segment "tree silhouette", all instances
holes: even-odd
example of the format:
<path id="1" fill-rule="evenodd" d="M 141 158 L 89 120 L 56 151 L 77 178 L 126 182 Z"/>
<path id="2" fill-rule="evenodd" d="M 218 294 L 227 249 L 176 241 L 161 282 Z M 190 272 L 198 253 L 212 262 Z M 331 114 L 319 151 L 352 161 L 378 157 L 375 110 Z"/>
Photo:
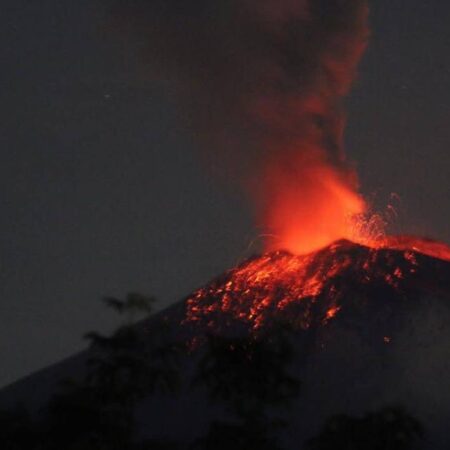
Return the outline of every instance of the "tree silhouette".
<path id="1" fill-rule="evenodd" d="M 154 299 L 131 292 L 124 301 L 114 298 L 106 298 L 105 303 L 119 313 L 126 320 L 111 336 L 105 336 L 96 332 L 91 332 L 86 335 L 90 345 L 86 377 L 80 381 L 66 381 L 62 388 L 49 402 L 42 448 L 49 449 L 117 450 L 161 448 L 161 443 L 151 442 L 137 442 L 133 441 L 134 425 L 134 411 L 138 402 L 156 391 L 164 390 L 171 393 L 176 389 L 178 380 L 177 361 L 178 348 L 160 335 L 165 331 L 160 328 L 149 330 L 135 323 L 136 316 L 147 318 L 152 311 L 151 306 Z"/>
<path id="2" fill-rule="evenodd" d="M 299 383 L 289 372 L 288 368 L 293 358 L 293 351 L 286 328 L 282 326 L 274 326 L 257 335 L 251 334 L 244 337 L 227 337 L 210 334 L 207 339 L 205 352 L 200 360 L 194 383 L 206 385 L 212 402 L 224 405 L 232 420 L 217 420 L 211 424 L 208 434 L 194 443 L 192 448 L 207 449 L 246 449 L 250 448 L 269 449 L 278 449 L 279 445 L 275 436 L 275 431 L 284 426 L 284 422 L 275 416 L 275 409 L 280 408 L 287 408 L 298 393 Z"/>
<path id="3" fill-rule="evenodd" d="M 308 442 L 306 448 L 312 450 L 414 450 L 419 445 L 424 432 L 420 422 L 399 407 L 387 407 L 378 411 L 369 413 L 359 419 L 346 415 L 337 415 L 328 419 L 320 433 Z"/>
<path id="4" fill-rule="evenodd" d="M 151 312 L 152 298 L 132 293 L 123 300 L 108 298 L 104 301 L 124 318 L 122 325 L 108 337 L 92 331 L 86 335 L 90 345 L 85 377 L 77 380 L 68 380 L 52 398 L 38 421 L 33 421 L 26 411 L 21 409 L 0 413 L 0 434 L 1 450 L 169 450 L 175 448 L 186 448 L 187 444 L 178 447 L 172 442 L 158 442 L 154 440 L 136 440 L 135 412 L 139 402 L 157 392 L 175 392 L 179 384 L 178 361 L 184 346 L 175 344 L 160 320 L 152 320 L 150 330 L 147 321 L 136 322 L 137 318 L 147 318 Z M 198 363 L 192 384 L 205 387 L 212 403 L 223 407 L 223 414 L 212 422 L 205 436 L 195 441 L 190 448 L 202 450 L 282 450 L 281 433 L 286 424 L 287 411 L 298 395 L 300 383 L 291 373 L 291 365 L 295 356 L 292 340 L 297 335 L 286 325 L 277 323 L 256 332 L 252 331 L 238 335 L 208 334 L 204 343 L 191 357 L 198 356 Z M 421 442 L 423 430 L 419 422 L 399 407 L 388 407 L 359 418 L 346 415 L 331 416 L 317 436 L 305 443 L 307 450 L 414 450 Z M 148 427 L 152 424 L 149 416 Z"/>
<path id="5" fill-rule="evenodd" d="M 17 408 L 10 411 L 4 411 L 0 412 L 0 438 L 1 448 L 5 450 L 12 450 L 33 449 L 36 443 L 39 439 L 39 432 L 36 426 L 33 422 L 28 412 L 22 408 Z"/>

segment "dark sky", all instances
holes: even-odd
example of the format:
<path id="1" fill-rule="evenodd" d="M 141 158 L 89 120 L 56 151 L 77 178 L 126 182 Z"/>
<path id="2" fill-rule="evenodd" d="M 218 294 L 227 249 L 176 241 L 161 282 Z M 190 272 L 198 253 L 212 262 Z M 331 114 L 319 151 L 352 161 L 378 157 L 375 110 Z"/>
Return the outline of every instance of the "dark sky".
<path id="1" fill-rule="evenodd" d="M 179 125 L 172 92 L 149 79 L 139 40 L 112 33 L 108 21 L 108 0 L 43 0 L 37 3 L 24 0 L 2 0 L 0 10 L 0 52 L 2 67 L 0 72 L 1 206 L 0 226 L 1 284 L 0 323 L 0 386 L 82 348 L 81 334 L 90 329 L 108 330 L 115 321 L 98 300 L 105 295 L 122 296 L 131 289 L 155 295 L 165 307 L 242 258 L 258 232 L 253 228 L 250 210 L 238 192 L 215 181 L 201 164 L 193 137 Z M 348 102 L 347 152 L 358 168 L 363 193 L 370 196 L 376 192 L 379 206 L 385 205 L 392 191 L 402 197 L 398 207 L 400 217 L 394 230 L 431 236 L 449 242 L 450 107 L 450 3 L 439 2 L 375 0 L 371 2 L 371 44 L 361 66 L 360 76 Z"/>

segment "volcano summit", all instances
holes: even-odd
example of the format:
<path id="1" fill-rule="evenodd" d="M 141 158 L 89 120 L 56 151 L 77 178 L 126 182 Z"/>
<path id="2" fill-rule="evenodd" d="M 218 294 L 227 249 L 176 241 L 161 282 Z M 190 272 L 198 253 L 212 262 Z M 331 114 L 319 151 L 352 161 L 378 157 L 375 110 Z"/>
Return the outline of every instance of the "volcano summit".
<path id="1" fill-rule="evenodd" d="M 282 251 L 273 252 L 252 258 L 218 278 L 209 285 L 196 291 L 187 301 L 187 322 L 202 322 L 216 330 L 226 318 L 244 322 L 256 331 L 274 314 L 292 323 L 302 329 L 306 329 L 314 324 L 327 322 L 337 315 L 345 305 L 346 298 L 376 287 L 384 291 L 384 296 L 408 297 L 420 284 L 426 276 L 432 256 L 436 256 L 434 264 L 441 265 L 442 271 L 450 259 L 450 249 L 444 244 L 410 237 L 387 238 L 384 247 L 372 248 L 341 240 L 317 252 L 306 255 L 295 255 Z M 434 289 L 439 290 L 446 277 L 435 279 Z"/>

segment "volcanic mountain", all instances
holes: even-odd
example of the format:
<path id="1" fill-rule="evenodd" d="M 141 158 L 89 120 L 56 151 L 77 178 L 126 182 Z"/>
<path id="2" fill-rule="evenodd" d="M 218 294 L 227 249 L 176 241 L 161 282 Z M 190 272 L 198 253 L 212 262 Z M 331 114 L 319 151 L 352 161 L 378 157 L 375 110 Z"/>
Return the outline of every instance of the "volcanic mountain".
<path id="1" fill-rule="evenodd" d="M 296 328 L 304 330 L 320 324 L 324 325 L 344 309 L 362 308 L 365 302 L 359 303 L 354 299 L 360 296 L 366 296 L 375 290 L 383 293 L 381 301 L 391 297 L 412 298 L 430 274 L 430 264 L 439 276 L 434 277 L 432 290 L 438 291 L 447 288 L 449 279 L 445 269 L 450 261 L 450 251 L 445 244 L 410 237 L 392 238 L 380 248 L 372 248 L 356 244 L 345 240 L 339 241 L 319 251 L 306 255 L 295 255 L 282 251 L 271 252 L 248 260 L 194 293 L 187 300 L 187 322 L 200 322 L 216 331 L 226 323 L 243 322 L 256 331 L 273 317 L 292 323 Z"/>
<path id="2" fill-rule="evenodd" d="M 301 393 L 289 415 L 290 428 L 285 436 L 286 448 L 299 448 L 300 443 L 315 434 L 326 418 L 333 414 L 344 413 L 357 415 L 386 405 L 401 404 L 423 423 L 427 433 L 425 449 L 450 449 L 450 436 L 447 430 L 450 419 L 450 326 L 450 248 L 440 243 L 411 237 L 390 238 L 375 248 L 343 240 L 308 255 L 293 255 L 282 250 L 252 257 L 218 277 L 177 304 L 136 325 L 144 334 L 160 323 L 167 324 L 171 336 L 188 343 L 189 351 L 183 358 L 181 370 L 184 387 L 175 399 L 159 394 L 143 401 L 137 412 L 142 433 L 160 437 L 175 436 L 183 442 L 190 442 L 204 432 L 211 418 L 220 414 L 210 403 L 204 389 L 191 387 L 190 380 L 206 335 L 260 335 L 274 322 L 288 323 L 295 350 L 295 359 L 291 370 L 301 382 Z M 92 350 L 88 350 L 24 379 L 0 391 L 0 406 L 22 403 L 37 411 L 55 389 L 58 380 L 68 376 L 79 377 Z M 152 432 L 144 424 L 151 417 Z"/>

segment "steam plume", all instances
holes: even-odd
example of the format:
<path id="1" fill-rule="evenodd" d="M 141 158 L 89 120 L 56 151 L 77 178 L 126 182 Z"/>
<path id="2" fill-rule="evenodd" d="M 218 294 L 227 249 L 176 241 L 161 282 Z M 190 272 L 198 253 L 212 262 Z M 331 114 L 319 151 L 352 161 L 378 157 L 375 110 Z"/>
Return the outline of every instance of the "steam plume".
<path id="1" fill-rule="evenodd" d="M 220 155 L 220 162 L 233 172 L 235 180 L 244 185 L 254 202 L 259 226 L 275 237 L 267 241 L 267 248 L 284 247 L 299 253 L 313 250 L 340 238 L 354 238 L 348 218 L 364 211 L 364 202 L 356 193 L 357 183 L 356 176 L 346 162 L 342 146 L 345 119 L 341 102 L 351 86 L 359 60 L 365 48 L 368 34 L 367 21 L 368 8 L 365 0 L 235 0 L 223 1 L 140 0 L 132 2 L 119 2 L 120 17 L 132 17 L 131 25 L 135 33 L 142 33 L 147 46 L 147 53 L 154 76 L 170 81 L 176 90 L 184 116 L 207 154 Z"/>

